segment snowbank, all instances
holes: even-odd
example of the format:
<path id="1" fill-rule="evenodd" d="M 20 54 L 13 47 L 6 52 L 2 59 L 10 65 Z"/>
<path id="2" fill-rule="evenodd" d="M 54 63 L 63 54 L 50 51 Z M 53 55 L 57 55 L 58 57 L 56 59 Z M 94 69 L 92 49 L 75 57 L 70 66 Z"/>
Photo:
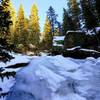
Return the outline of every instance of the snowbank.
<path id="1" fill-rule="evenodd" d="M 11 53 L 11 55 L 15 58 L 5 63 L 1 62 L 0 63 L 0 67 L 6 67 L 18 64 L 23 63 L 29 63 L 30 61 L 33 57 L 26 56 L 19 54 L 15 54 Z"/>
<path id="2" fill-rule="evenodd" d="M 63 44 L 60 43 L 60 44 L 56 42 L 63 41 L 64 41 L 65 36 L 54 36 L 53 42 L 53 46 L 58 46 L 63 47 Z"/>
<path id="3" fill-rule="evenodd" d="M 26 67 L 18 72 L 16 78 L 16 82 L 14 86 L 13 86 L 11 90 L 11 94 L 8 96 L 7 100 L 86 100 L 86 98 L 80 95 L 76 92 L 75 82 L 83 80 L 86 80 L 87 78 L 86 79 L 83 73 L 81 69 L 80 71 L 80 64 L 75 61 L 73 61 L 74 59 L 65 58 L 61 56 L 50 57 L 46 56 L 48 57 L 40 57 L 32 60 L 30 64 Z"/>
<path id="4" fill-rule="evenodd" d="M 22 66 L 16 67 L 17 64 L 25 64 L 29 63 L 31 59 L 35 58 L 36 57 L 32 57 L 19 54 L 11 53 L 9 54 L 11 55 L 15 58 L 5 63 L 4 62 L 0 62 L 0 100 L 5 100 L 6 99 L 6 95 L 7 95 L 11 87 L 14 85 L 15 81 L 15 80 L 14 76 L 16 72 L 20 70 Z M 9 66 L 13 66 L 15 67 L 10 67 L 9 69 Z"/>

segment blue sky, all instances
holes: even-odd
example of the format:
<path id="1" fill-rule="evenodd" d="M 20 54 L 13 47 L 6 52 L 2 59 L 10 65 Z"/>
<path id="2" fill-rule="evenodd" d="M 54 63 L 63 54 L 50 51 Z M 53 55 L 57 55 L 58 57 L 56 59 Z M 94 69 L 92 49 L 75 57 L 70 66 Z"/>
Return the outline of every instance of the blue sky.
<path id="1" fill-rule="evenodd" d="M 16 10 L 18 11 L 20 3 L 21 4 L 22 3 L 24 7 L 26 17 L 27 16 L 28 17 L 29 16 L 31 7 L 34 2 L 38 5 L 39 15 L 40 21 L 40 25 L 42 31 L 43 27 L 45 21 L 46 13 L 50 5 L 54 8 L 57 14 L 59 15 L 58 18 L 59 21 L 62 21 L 63 8 L 66 8 L 67 5 L 66 0 L 12 0 L 13 3 Z"/>

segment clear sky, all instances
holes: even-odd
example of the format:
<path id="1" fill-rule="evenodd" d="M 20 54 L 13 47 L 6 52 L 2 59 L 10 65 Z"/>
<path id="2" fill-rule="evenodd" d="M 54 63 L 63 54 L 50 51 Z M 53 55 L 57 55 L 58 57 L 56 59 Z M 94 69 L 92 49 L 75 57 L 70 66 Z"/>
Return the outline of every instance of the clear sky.
<path id="1" fill-rule="evenodd" d="M 58 18 L 59 21 L 62 21 L 63 8 L 66 8 L 67 5 L 66 0 L 12 0 L 13 3 L 16 10 L 18 11 L 20 3 L 21 4 L 22 3 L 24 7 L 26 17 L 27 16 L 28 17 L 29 16 L 31 7 L 34 2 L 38 5 L 39 14 L 40 22 L 41 29 L 42 31 L 43 27 L 45 21 L 46 13 L 50 5 L 51 6 L 55 9 L 55 10 L 58 15 L 59 15 Z"/>

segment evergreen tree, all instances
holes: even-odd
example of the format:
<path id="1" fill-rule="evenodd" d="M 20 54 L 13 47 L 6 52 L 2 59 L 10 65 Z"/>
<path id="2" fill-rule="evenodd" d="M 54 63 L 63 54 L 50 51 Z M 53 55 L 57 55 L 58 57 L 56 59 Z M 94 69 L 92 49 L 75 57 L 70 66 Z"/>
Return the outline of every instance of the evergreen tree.
<path id="1" fill-rule="evenodd" d="M 29 19 L 28 18 L 24 18 L 24 29 L 21 37 L 22 39 L 22 43 L 24 46 L 25 48 L 26 46 L 26 50 L 27 49 L 29 42 L 30 44 L 29 37 L 29 29 L 28 31 Z"/>
<path id="2" fill-rule="evenodd" d="M 80 27 L 79 19 L 80 11 L 79 5 L 77 1 L 78 0 L 68 0 L 69 14 L 75 24 L 76 28 L 77 29 L 81 28 Z"/>
<path id="3" fill-rule="evenodd" d="M 8 10 L 9 6 L 10 0 L 1 0 L 0 7 L 0 39 L 5 39 L 6 41 L 10 32 L 10 25 L 12 24 L 9 8 Z"/>
<path id="4" fill-rule="evenodd" d="M 62 34 L 62 24 L 61 23 L 57 21 L 57 24 L 58 28 L 57 26 L 58 30 L 58 36 L 61 36 Z"/>
<path id="5" fill-rule="evenodd" d="M 100 0 L 95 0 L 95 5 L 98 16 L 98 17 L 100 23 Z"/>
<path id="6" fill-rule="evenodd" d="M 97 10 L 98 5 L 96 4 L 96 0 L 87 0 L 87 4 L 88 4 L 92 13 L 92 15 L 93 13 L 96 20 L 98 23 L 99 25 L 99 18 L 98 9 Z M 99 6 L 100 8 L 100 4 Z M 100 9 L 99 7 L 99 11 Z"/>
<path id="7" fill-rule="evenodd" d="M 16 30 L 14 31 L 16 31 L 14 35 L 14 43 L 17 47 L 19 44 L 23 44 L 23 41 L 24 37 L 23 37 L 25 33 L 24 34 L 25 23 L 25 19 L 24 12 L 23 5 L 21 4 L 19 9 L 16 23 Z"/>
<path id="8" fill-rule="evenodd" d="M 7 46 L 8 48 L 7 40 L 6 42 L 9 33 L 9 29 L 11 22 L 12 24 L 10 14 L 8 9 L 7 8 L 9 7 L 8 3 L 9 5 L 9 0 L 0 0 L 0 62 L 1 60 L 5 62 L 6 61 L 10 60 L 12 57 L 6 52 L 8 51 L 4 49 L 8 49 Z"/>
<path id="9" fill-rule="evenodd" d="M 31 44 L 32 44 L 37 47 L 39 43 L 40 39 L 39 37 L 40 35 L 40 31 L 39 20 L 38 13 L 38 9 L 36 4 L 33 4 L 32 8 L 31 9 L 30 19 L 29 22 L 30 36 L 30 40 L 29 40 Z"/>
<path id="10" fill-rule="evenodd" d="M 10 2 L 9 6 L 11 7 L 9 7 L 10 11 L 11 21 L 12 19 L 11 31 L 12 35 L 15 31 L 16 20 L 17 16 L 16 18 L 16 12 L 14 7 L 11 1 Z"/>
<path id="11" fill-rule="evenodd" d="M 91 10 L 90 7 L 89 2 L 86 0 L 81 0 L 82 11 L 85 21 L 85 22 L 87 29 L 92 29 L 96 27 L 97 25 L 98 27 L 98 23 L 95 16 Z"/>
<path id="12" fill-rule="evenodd" d="M 51 32 L 51 27 L 48 17 L 46 17 L 46 19 L 44 29 L 43 41 L 46 48 L 46 49 L 50 49 L 52 46 L 52 35 L 50 34 Z"/>
<path id="13" fill-rule="evenodd" d="M 62 31 L 63 35 L 65 35 L 68 30 L 75 30 L 75 26 L 71 18 L 68 14 L 66 10 L 67 9 L 63 9 L 64 13 L 63 14 L 63 18 Z"/>
<path id="14" fill-rule="evenodd" d="M 62 34 L 62 24 L 58 21 L 57 20 L 56 25 L 54 32 L 54 35 L 57 36 L 61 36 Z"/>
<path id="15" fill-rule="evenodd" d="M 55 24 L 56 26 L 57 18 L 57 13 L 56 15 L 55 11 L 52 6 L 50 6 L 47 12 L 47 15 L 51 25 L 51 28 L 52 36 L 54 36 Z"/>
<path id="16" fill-rule="evenodd" d="M 12 24 L 10 27 L 10 29 L 9 40 L 8 41 L 10 45 L 13 45 L 14 43 L 14 35 L 16 28 L 16 19 L 17 21 L 16 13 L 15 9 L 11 1 L 10 1 L 9 5 L 9 9 L 11 18 Z"/>

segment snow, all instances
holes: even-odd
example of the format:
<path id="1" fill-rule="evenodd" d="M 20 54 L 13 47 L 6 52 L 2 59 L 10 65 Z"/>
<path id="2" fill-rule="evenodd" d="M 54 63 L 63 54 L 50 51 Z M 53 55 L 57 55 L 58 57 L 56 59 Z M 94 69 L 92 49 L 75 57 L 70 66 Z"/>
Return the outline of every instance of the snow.
<path id="1" fill-rule="evenodd" d="M 95 34 L 93 30 L 88 30 L 86 33 L 86 35 L 95 35 Z"/>
<path id="2" fill-rule="evenodd" d="M 55 56 L 53 57 L 49 56 L 39 57 L 35 59 L 33 59 L 29 65 L 23 69 L 22 69 L 18 72 L 16 77 L 16 81 L 15 85 L 14 85 L 11 90 L 13 94 L 9 95 L 7 100 L 20 100 L 20 92 L 21 94 L 21 100 L 28 100 L 24 98 L 30 97 L 27 99 L 30 100 L 92 100 L 93 93 L 95 98 L 94 100 L 100 100 L 96 98 L 99 98 L 100 94 L 97 90 L 100 91 L 100 84 L 96 83 L 95 85 L 95 81 L 96 81 L 100 82 L 100 79 L 98 78 L 94 78 L 94 76 L 97 77 L 96 71 L 97 72 L 99 77 L 100 73 L 100 70 L 94 69 L 99 67 L 100 65 L 100 58 L 96 59 L 90 57 L 84 60 L 80 60 L 69 58 L 65 58 L 59 55 L 60 56 Z M 98 88 L 95 87 L 97 86 Z"/>
<path id="3" fill-rule="evenodd" d="M 27 60 L 33 60 L 27 66 L 21 69 L 22 68 L 13 69 L 9 69 L 5 68 L 4 72 L 9 71 L 7 72 L 16 71 L 17 73 L 16 78 L 10 77 L 9 80 L 5 77 L 3 83 L 0 79 L 0 86 L 3 90 L 4 91 L 0 91 L 0 93 L 5 92 L 9 92 L 9 88 L 11 93 L 11 94 L 8 95 L 7 98 L 0 98 L 0 100 L 99 100 L 100 96 L 100 58 L 96 59 L 92 57 L 88 57 L 88 58 L 82 60 L 70 58 L 65 58 L 60 55 L 56 56 L 49 56 L 33 57 L 18 55 L 13 55 L 16 56 L 15 59 L 18 57 L 21 59 L 25 57 L 25 63 Z M 18 64 L 19 63 L 18 59 L 17 61 L 16 59 L 16 64 L 18 60 Z M 24 63 L 24 58 L 23 61 Z"/>
<path id="4" fill-rule="evenodd" d="M 96 51 L 97 50 L 87 49 L 81 49 L 79 50 L 91 52 L 100 53 L 100 52 Z"/>
<path id="5" fill-rule="evenodd" d="M 100 31 L 100 27 L 96 27 L 96 31 L 99 32 Z"/>
<path id="6" fill-rule="evenodd" d="M 0 81 L 0 88 L 4 89 L 3 90 L 3 92 L 8 92 L 11 87 L 13 86 L 14 82 L 15 82 L 13 77 L 10 77 L 9 81 L 5 76 L 4 81 L 5 82 L 1 82 L 1 78 Z"/>
<path id="7" fill-rule="evenodd" d="M 89 52 L 100 53 L 100 52 L 96 51 L 97 50 L 87 49 L 81 48 L 80 46 L 76 46 L 76 47 L 66 49 L 66 50 L 71 51 L 78 49 L 79 50 Z"/>
<path id="8" fill-rule="evenodd" d="M 1 71 L 0 74 L 7 73 L 9 74 L 10 73 L 16 72 L 20 70 L 22 68 L 8 68 L 6 67 L 10 66 L 23 63 L 29 63 L 31 59 L 36 58 L 35 56 L 33 57 L 24 55 L 18 54 L 11 52 L 13 53 L 9 53 L 15 58 L 11 60 L 10 59 L 10 63 L 9 61 L 5 63 L 4 62 L 0 62 L 0 68 L 4 68 L 3 69 L 2 73 Z M 12 76 L 8 76 L 10 75 L 6 76 L 3 76 L 3 81 L 1 77 L 0 78 L 0 87 L 2 90 L 0 92 L 0 96 L 1 96 L 2 93 L 8 93 L 10 89 L 14 84 L 15 82 L 15 78 Z M 1 100 L 6 100 L 6 96 L 4 97 L 0 97 L 0 99 Z"/>
<path id="9" fill-rule="evenodd" d="M 94 33 L 93 29 L 89 30 L 85 33 L 88 35 L 95 35 L 95 31 Z M 100 27 L 95 27 L 97 34 L 100 30 Z"/>
<path id="10" fill-rule="evenodd" d="M 80 30 L 75 31 L 71 30 L 70 30 L 66 32 L 68 33 L 66 34 L 78 32 L 82 33 L 82 31 Z"/>
<path id="11" fill-rule="evenodd" d="M 66 50 L 72 51 L 76 49 L 80 49 L 82 47 L 79 46 L 75 46 L 77 47 L 69 48 Z"/>
<path id="12" fill-rule="evenodd" d="M 93 29 L 87 31 L 84 27 L 82 32 L 82 30 L 79 30 L 75 31 L 71 30 L 67 31 L 67 34 L 77 32 L 83 33 L 84 31 L 86 34 L 87 35 L 95 35 L 95 31 L 94 33 Z M 97 34 L 100 30 L 100 27 L 95 27 Z M 82 27 L 84 26 L 84 23 L 81 24 L 83 24 Z"/>
<path id="13" fill-rule="evenodd" d="M 56 42 L 60 41 L 64 41 L 65 36 L 54 36 L 53 42 L 53 46 L 58 46 L 63 47 L 63 44 L 59 44 Z"/>
<path id="14" fill-rule="evenodd" d="M 0 63 L 0 67 L 5 67 L 18 64 L 23 63 L 28 63 L 30 61 L 31 57 L 29 58 L 28 56 L 20 55 L 21 54 L 17 55 L 13 54 L 11 55 L 15 58 L 13 59 L 9 62 L 9 61 L 5 63 L 1 62 Z"/>
<path id="15" fill-rule="evenodd" d="M 65 36 L 54 36 L 54 41 L 64 40 Z"/>

